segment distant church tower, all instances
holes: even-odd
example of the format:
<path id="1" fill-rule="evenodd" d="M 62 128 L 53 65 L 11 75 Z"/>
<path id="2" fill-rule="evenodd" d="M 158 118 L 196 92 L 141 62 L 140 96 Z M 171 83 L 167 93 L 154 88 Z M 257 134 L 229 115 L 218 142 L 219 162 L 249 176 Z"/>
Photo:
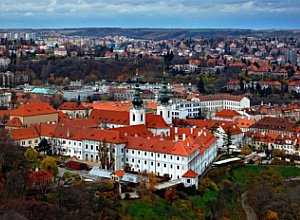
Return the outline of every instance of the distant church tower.
<path id="1" fill-rule="evenodd" d="M 167 124 L 172 124 L 172 117 L 171 104 L 169 103 L 170 97 L 168 96 L 167 83 L 165 77 L 165 72 L 164 70 L 164 75 L 162 88 L 160 92 L 159 97 L 157 108 L 157 115 L 161 115 Z"/>
<path id="2" fill-rule="evenodd" d="M 130 109 L 130 125 L 133 125 L 146 124 L 146 119 L 145 108 L 143 105 L 143 101 L 140 94 L 139 82 L 138 79 L 138 70 L 136 74 L 136 79 L 135 92 L 134 97 L 132 102 L 132 106 Z"/>

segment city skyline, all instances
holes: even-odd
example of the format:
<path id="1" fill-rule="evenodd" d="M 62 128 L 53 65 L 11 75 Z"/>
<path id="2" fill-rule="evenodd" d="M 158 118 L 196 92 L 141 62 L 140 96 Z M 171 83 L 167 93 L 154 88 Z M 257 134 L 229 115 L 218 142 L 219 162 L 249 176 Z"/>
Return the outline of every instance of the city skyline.
<path id="1" fill-rule="evenodd" d="M 231 28 L 254 29 L 300 29 L 297 19 L 300 12 L 300 2 L 296 0 L 292 0 L 281 2 L 274 0 L 253 1 L 241 0 L 213 0 L 205 2 L 199 2 L 195 0 L 185 1 L 181 0 L 169 1 L 148 0 L 140 1 L 126 0 L 128 1 L 113 0 L 108 3 L 103 1 L 80 0 L 76 1 L 66 0 L 61 1 L 53 0 L 45 0 L 37 2 L 32 0 L 14 0 L 13 2 L 6 0 L 0 2 L 0 27 L 12 29 L 15 28 L 73 28 L 96 27 L 111 27 L 134 28 L 146 27 L 147 28 Z"/>

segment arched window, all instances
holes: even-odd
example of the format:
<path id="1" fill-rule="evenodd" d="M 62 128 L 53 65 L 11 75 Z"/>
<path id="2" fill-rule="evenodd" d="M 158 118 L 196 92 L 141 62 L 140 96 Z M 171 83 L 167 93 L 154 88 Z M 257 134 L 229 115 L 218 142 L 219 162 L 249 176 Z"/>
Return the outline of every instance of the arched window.
<path id="1" fill-rule="evenodd" d="M 132 119 L 133 117 L 133 121 L 135 121 L 135 115 L 134 113 Z"/>

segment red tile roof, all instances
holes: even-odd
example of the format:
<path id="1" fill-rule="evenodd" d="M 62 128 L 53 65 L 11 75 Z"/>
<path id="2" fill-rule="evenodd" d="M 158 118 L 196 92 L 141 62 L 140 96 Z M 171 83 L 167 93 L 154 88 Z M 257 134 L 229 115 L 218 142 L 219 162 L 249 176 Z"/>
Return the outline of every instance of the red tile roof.
<path id="1" fill-rule="evenodd" d="M 253 123 L 254 125 L 255 120 L 251 119 L 238 118 L 235 120 L 235 124 L 236 123 L 238 127 L 243 128 L 249 128 Z"/>
<path id="2" fill-rule="evenodd" d="M 237 116 L 241 116 L 241 114 L 234 110 L 224 109 L 222 110 L 217 113 L 216 113 L 215 117 L 222 118 L 229 118 L 231 119 Z"/>
<path id="3" fill-rule="evenodd" d="M 189 136 L 182 142 L 176 142 L 157 139 L 144 138 L 134 137 L 129 137 L 128 140 L 127 148 L 129 149 L 133 149 L 151 152 L 170 154 L 182 156 L 188 156 L 192 154 L 194 152 L 201 147 L 198 141 L 196 141 L 193 137 Z"/>
<path id="4" fill-rule="evenodd" d="M 187 178 L 197 178 L 198 176 L 198 174 L 194 171 L 191 169 L 190 168 L 187 172 L 182 175 L 182 177 Z"/>
<path id="5" fill-rule="evenodd" d="M 40 136 L 37 130 L 34 126 L 29 126 L 31 127 L 20 129 L 14 129 L 10 131 L 10 133 L 13 139 L 16 140 L 21 140 L 28 139 L 39 138 Z"/>
<path id="6" fill-rule="evenodd" d="M 31 173 L 29 176 L 29 182 L 31 183 L 36 182 L 47 179 L 51 179 L 54 178 L 53 174 L 45 170 L 39 170 L 41 171 L 36 171 Z"/>
<path id="7" fill-rule="evenodd" d="M 39 115 L 52 114 L 58 113 L 58 111 L 48 104 L 43 102 L 39 102 L 39 103 L 26 104 L 19 107 L 18 109 L 11 111 L 10 115 L 13 116 L 22 116 L 22 117 Z"/>
<path id="8" fill-rule="evenodd" d="M 102 123 L 119 124 L 125 125 L 129 125 L 130 121 L 129 120 L 129 112 L 125 111 L 114 111 L 102 110 L 94 109 L 89 117 L 91 119 L 95 120 L 98 124 Z M 166 123 L 162 117 L 163 116 L 152 114 L 146 114 L 146 126 L 149 128 L 167 128 L 169 127 Z"/>
<path id="9" fill-rule="evenodd" d="M 169 128 L 169 126 L 162 117 L 161 115 L 150 114 L 146 114 L 146 126 L 149 128 Z"/>
<path id="10" fill-rule="evenodd" d="M 76 103 L 78 102 L 65 102 L 57 109 L 62 110 L 83 110 L 87 109 L 81 104 Z"/>
<path id="11" fill-rule="evenodd" d="M 14 127 L 24 127 L 24 126 L 20 120 L 19 118 L 13 118 L 13 119 L 6 123 L 5 126 Z"/>
<path id="12" fill-rule="evenodd" d="M 239 96 L 227 94 L 217 94 L 215 95 L 209 95 L 201 96 L 199 97 L 201 101 L 210 101 L 223 100 L 236 101 L 240 101 L 245 97 L 243 96 Z"/>
<path id="13" fill-rule="evenodd" d="M 118 171 L 114 171 L 114 174 L 120 177 L 124 176 L 125 175 L 125 171 L 123 170 L 116 170 Z"/>
<path id="14" fill-rule="evenodd" d="M 275 130 L 280 131 L 284 131 L 295 132 L 296 130 L 296 126 L 294 126 L 292 122 L 285 118 L 276 118 L 266 117 L 262 119 L 250 126 L 250 128 L 258 129 Z"/>

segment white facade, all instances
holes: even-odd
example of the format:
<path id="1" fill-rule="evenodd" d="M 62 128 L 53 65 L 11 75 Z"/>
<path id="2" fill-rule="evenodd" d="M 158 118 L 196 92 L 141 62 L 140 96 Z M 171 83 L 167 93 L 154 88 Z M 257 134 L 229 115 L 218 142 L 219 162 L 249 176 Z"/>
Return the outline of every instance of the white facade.
<path id="1" fill-rule="evenodd" d="M 163 105 L 161 104 L 157 106 L 157 115 L 161 115 L 167 124 L 172 124 L 172 112 L 171 105 L 167 104 L 168 105 Z"/>
<path id="2" fill-rule="evenodd" d="M 142 108 L 136 108 L 132 107 L 130 110 L 130 125 L 137 125 L 144 124 L 145 126 L 146 122 L 146 119 L 145 108 L 141 107 Z"/>

